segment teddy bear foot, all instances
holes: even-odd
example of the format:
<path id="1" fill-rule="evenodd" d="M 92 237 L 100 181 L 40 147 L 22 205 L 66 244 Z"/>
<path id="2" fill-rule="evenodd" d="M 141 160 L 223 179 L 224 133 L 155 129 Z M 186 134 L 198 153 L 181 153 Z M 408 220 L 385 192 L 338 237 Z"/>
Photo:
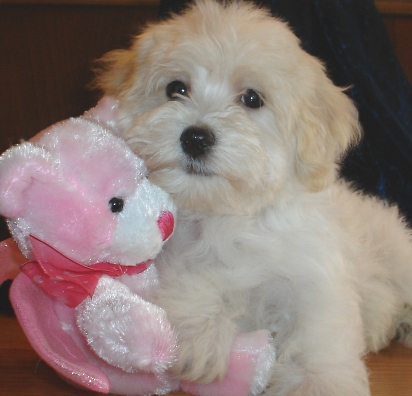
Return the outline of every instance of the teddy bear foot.
<path id="1" fill-rule="evenodd" d="M 275 349 L 271 342 L 271 338 L 269 332 L 265 330 L 259 330 L 251 333 L 241 333 L 236 337 L 232 346 L 228 370 L 225 378 L 221 381 L 215 381 L 209 384 L 199 384 L 191 382 L 181 381 L 181 389 L 187 393 L 197 396 L 256 396 L 262 393 L 269 383 L 276 357 Z"/>

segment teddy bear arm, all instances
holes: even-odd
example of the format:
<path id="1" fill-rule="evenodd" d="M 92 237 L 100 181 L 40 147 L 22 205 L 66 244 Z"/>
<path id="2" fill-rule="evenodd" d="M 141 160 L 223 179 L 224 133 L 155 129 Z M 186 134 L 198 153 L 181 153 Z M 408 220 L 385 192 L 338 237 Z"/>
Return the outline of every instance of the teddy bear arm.
<path id="1" fill-rule="evenodd" d="M 91 349 L 106 362 L 127 372 L 136 372 L 140 370 L 148 372 L 161 372 L 167 369 L 175 361 L 176 338 L 163 310 L 133 293 L 123 284 L 117 280 L 104 275 L 99 281 L 93 296 L 85 299 L 76 309 L 77 326 L 85 337 Z"/>

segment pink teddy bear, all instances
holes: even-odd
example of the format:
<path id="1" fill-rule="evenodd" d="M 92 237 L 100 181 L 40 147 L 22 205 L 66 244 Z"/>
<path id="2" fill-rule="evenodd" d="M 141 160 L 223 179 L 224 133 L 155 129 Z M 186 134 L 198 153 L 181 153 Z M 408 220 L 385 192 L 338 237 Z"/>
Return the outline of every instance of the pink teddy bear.
<path id="1" fill-rule="evenodd" d="M 180 382 L 166 371 L 174 364 L 177 349 L 176 336 L 163 309 L 149 302 L 157 283 L 156 267 L 153 261 L 173 231 L 176 210 L 169 196 L 145 177 L 146 170 L 144 164 L 115 133 L 114 118 L 117 103 L 109 98 L 103 98 L 96 107 L 80 117 L 58 123 L 35 136 L 32 140 L 11 148 L 0 157 L 0 214 L 7 218 L 10 230 L 21 251 L 29 260 L 21 266 L 21 272 L 13 282 L 11 298 L 16 314 L 32 346 L 45 361 L 67 380 L 93 391 L 132 395 L 165 394 L 179 388 L 198 396 L 225 396 L 258 395 L 266 386 L 273 361 L 269 334 L 265 331 L 237 335 L 233 345 L 231 360 L 226 378 L 208 385 Z M 8 241 L 3 246 L 3 257 L 11 245 Z"/>

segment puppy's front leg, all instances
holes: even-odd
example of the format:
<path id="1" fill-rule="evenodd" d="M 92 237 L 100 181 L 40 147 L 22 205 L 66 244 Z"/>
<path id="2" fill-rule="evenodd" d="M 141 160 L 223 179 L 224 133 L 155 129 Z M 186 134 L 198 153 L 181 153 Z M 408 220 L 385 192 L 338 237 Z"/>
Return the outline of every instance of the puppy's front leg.
<path id="1" fill-rule="evenodd" d="M 337 281 L 327 289 L 318 283 L 314 289 L 308 284 L 302 286 L 301 290 L 305 291 L 298 300 L 296 320 L 291 333 L 285 336 L 283 340 L 277 340 L 278 346 L 278 359 L 275 365 L 272 387 L 267 390 L 265 396 L 345 396 L 349 395 L 364 396 L 370 395 L 365 365 L 362 360 L 362 356 L 365 351 L 362 328 L 362 322 L 356 294 L 349 288 L 342 288 Z"/>
<path id="2" fill-rule="evenodd" d="M 230 356 L 230 350 L 235 332 L 235 327 L 225 306 L 224 298 L 212 284 L 206 284 L 204 279 L 191 279 L 190 283 L 168 289 L 162 289 L 159 294 L 160 298 L 159 304 L 165 309 L 169 320 L 176 331 L 178 338 L 178 359 L 171 371 L 181 379 L 189 381 L 196 381 L 202 383 L 209 383 L 217 379 L 221 379 L 225 376 Z"/>

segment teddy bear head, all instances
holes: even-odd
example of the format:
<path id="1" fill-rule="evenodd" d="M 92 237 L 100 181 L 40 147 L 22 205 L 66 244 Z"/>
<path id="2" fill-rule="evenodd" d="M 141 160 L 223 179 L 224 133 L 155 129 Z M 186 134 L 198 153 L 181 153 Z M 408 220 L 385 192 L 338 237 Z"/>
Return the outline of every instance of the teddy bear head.
<path id="1" fill-rule="evenodd" d="M 145 164 L 130 149 L 125 142 L 114 134 L 111 117 L 115 107 L 110 98 L 105 98 L 98 106 L 81 117 L 67 120 L 54 125 L 41 133 L 31 141 L 10 148 L 0 158 L 0 214 L 7 218 L 11 233 L 25 256 L 32 259 L 32 251 L 29 239 L 30 234 L 43 241 L 71 259 L 86 265 L 103 262 L 125 265 L 131 265 L 152 259 L 159 253 L 165 240 L 169 237 L 173 229 L 175 209 L 170 197 L 147 179 Z"/>

